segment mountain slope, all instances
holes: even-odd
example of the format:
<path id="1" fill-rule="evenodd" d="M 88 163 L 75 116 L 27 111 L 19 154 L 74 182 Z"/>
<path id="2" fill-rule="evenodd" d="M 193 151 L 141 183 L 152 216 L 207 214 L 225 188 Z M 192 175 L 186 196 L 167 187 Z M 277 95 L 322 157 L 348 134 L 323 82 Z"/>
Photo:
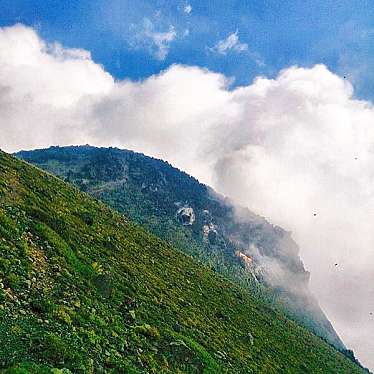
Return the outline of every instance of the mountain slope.
<path id="1" fill-rule="evenodd" d="M 278 313 L 260 303 L 246 292 L 121 216 L 102 204 L 56 178 L 0 152 L 0 342 L 0 368 L 3 372 L 26 373 L 50 373 L 52 367 L 69 369 L 75 373 L 99 372 L 202 373 L 247 373 L 254 372 L 273 373 L 286 372 L 361 373 L 360 368 L 320 339 Z"/>
<path id="2" fill-rule="evenodd" d="M 346 349 L 308 289 L 309 274 L 305 270 L 298 254 L 298 248 L 288 232 L 269 223 L 264 219 L 245 209 L 236 207 L 193 178 L 164 162 L 131 151 L 83 146 L 79 147 L 52 147 L 48 149 L 17 153 L 17 156 L 73 183 L 82 190 L 88 192 L 147 228 L 152 232 L 181 250 L 192 255 L 222 274 L 255 292 L 272 305 L 276 305 L 294 319 L 341 350 Z"/>

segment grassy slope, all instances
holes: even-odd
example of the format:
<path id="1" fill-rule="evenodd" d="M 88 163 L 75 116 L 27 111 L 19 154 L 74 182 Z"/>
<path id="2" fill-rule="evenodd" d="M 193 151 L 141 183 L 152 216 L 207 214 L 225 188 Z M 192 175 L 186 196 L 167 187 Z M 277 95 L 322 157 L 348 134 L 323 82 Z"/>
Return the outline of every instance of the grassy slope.
<path id="1" fill-rule="evenodd" d="M 321 340 L 278 313 L 259 303 L 239 288 L 119 215 L 107 207 L 59 180 L 5 154 L 0 153 L 0 339 L 0 370 L 19 365 L 37 373 L 50 372 L 49 367 L 69 368 L 74 372 L 106 372 L 201 373 L 239 372 L 361 373 L 361 369 Z"/>
<path id="2" fill-rule="evenodd" d="M 76 185 L 82 190 L 89 193 L 143 226 L 148 230 L 177 248 L 213 268 L 219 273 L 255 293 L 270 305 L 279 309 L 289 317 L 324 339 L 341 351 L 345 348 L 330 323 L 309 291 L 305 282 L 307 275 L 296 250 L 294 253 L 287 252 L 287 263 L 281 262 L 290 273 L 284 275 L 284 280 L 294 276 L 293 287 L 298 286 L 298 292 L 294 295 L 278 287 L 273 288 L 266 284 L 255 281 L 252 274 L 235 255 L 236 250 L 255 246 L 272 259 L 279 262 L 284 254 L 281 247 L 286 233 L 280 228 L 272 225 L 262 218 L 243 208 L 248 218 L 240 223 L 235 216 L 233 205 L 217 195 L 214 199 L 212 192 L 197 180 L 167 163 L 135 152 L 113 148 L 97 148 L 89 146 L 70 146 L 18 152 L 17 156 Z M 191 226 L 183 226 L 176 217 L 178 204 L 186 203 L 194 209 L 196 220 Z M 217 234 L 214 241 L 206 240 L 203 235 L 203 226 L 213 223 Z"/>

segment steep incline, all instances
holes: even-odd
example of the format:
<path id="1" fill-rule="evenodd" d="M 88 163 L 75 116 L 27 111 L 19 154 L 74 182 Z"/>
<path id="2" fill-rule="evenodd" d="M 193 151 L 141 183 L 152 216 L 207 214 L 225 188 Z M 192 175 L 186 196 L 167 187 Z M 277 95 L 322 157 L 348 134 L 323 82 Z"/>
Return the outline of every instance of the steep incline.
<path id="1" fill-rule="evenodd" d="M 293 318 L 341 350 L 345 348 L 308 288 L 309 275 L 305 270 L 298 254 L 298 248 L 288 232 L 267 222 L 247 209 L 235 208 L 226 200 L 195 179 L 164 162 L 134 152 L 110 148 L 96 148 L 88 146 L 79 147 L 56 147 L 28 152 L 20 152 L 18 156 L 73 183 L 146 227 L 155 234 L 187 253 L 191 254 L 220 273 L 251 289 L 271 304 L 275 304 Z"/>
<path id="2" fill-rule="evenodd" d="M 0 152 L 0 370 L 17 373 L 50 373 L 52 367 L 68 368 L 75 373 L 99 372 L 152 373 L 199 373 L 302 372 L 361 373 L 361 369 L 321 340 L 276 312 L 263 305 L 236 286 L 227 281 L 100 203 L 54 177 Z M 8 369 L 13 366 L 24 370 Z"/>

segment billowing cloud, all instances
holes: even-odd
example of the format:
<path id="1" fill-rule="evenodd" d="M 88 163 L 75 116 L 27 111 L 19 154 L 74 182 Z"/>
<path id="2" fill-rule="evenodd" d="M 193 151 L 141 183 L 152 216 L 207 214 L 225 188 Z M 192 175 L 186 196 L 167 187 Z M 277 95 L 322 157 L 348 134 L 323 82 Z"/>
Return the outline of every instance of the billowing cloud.
<path id="1" fill-rule="evenodd" d="M 8 149 L 14 149 L 21 145 L 33 147 L 50 142 L 55 143 L 66 140 L 70 141 L 83 132 L 80 128 L 81 123 L 74 110 L 83 97 L 93 97 L 97 98 L 108 93 L 112 89 L 114 82 L 113 78 L 103 70 L 101 66 L 93 62 L 86 51 L 73 49 L 65 49 L 57 44 L 50 45 L 41 40 L 33 30 L 21 25 L 17 25 L 12 27 L 0 29 L 0 111 L 1 115 L 0 124 L 1 133 L 0 138 L 1 147 Z"/>
<path id="2" fill-rule="evenodd" d="M 240 42 L 238 34 L 238 31 L 234 32 L 236 33 L 232 33 L 227 36 L 228 37 L 217 42 L 217 44 L 213 47 L 208 50 L 216 52 L 222 55 L 226 55 L 228 52 L 233 51 L 239 53 L 243 52 L 248 50 L 248 45 L 245 43 Z"/>
<path id="3" fill-rule="evenodd" d="M 347 346 L 354 349 L 363 363 L 374 368 L 373 318 L 374 304 L 374 229 L 374 109 L 372 104 L 354 99 L 352 86 L 322 65 L 306 68 L 291 67 L 280 72 L 275 79 L 260 77 L 250 85 L 231 90 L 225 77 L 200 68 L 176 65 L 141 82 L 116 81 L 84 51 L 44 43 L 32 29 L 18 25 L 0 30 L 0 147 L 8 151 L 60 144 L 77 144 L 114 145 L 134 149 L 169 161 L 272 221 L 292 231 L 301 248 L 301 255 L 311 275 L 311 287 Z"/>

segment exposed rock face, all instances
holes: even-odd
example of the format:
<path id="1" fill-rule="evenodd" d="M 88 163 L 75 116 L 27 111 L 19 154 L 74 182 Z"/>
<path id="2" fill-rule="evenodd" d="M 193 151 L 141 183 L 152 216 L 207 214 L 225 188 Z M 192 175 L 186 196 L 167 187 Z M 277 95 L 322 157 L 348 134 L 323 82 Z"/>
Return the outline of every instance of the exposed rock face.
<path id="1" fill-rule="evenodd" d="M 238 257 L 243 261 L 246 266 L 251 267 L 253 265 L 253 261 L 251 257 L 240 251 L 236 251 L 235 254 Z"/>
<path id="2" fill-rule="evenodd" d="M 196 218 L 195 215 L 194 211 L 192 207 L 181 207 L 177 212 L 177 217 L 180 222 L 181 223 L 186 226 L 189 226 L 194 224 Z"/>

